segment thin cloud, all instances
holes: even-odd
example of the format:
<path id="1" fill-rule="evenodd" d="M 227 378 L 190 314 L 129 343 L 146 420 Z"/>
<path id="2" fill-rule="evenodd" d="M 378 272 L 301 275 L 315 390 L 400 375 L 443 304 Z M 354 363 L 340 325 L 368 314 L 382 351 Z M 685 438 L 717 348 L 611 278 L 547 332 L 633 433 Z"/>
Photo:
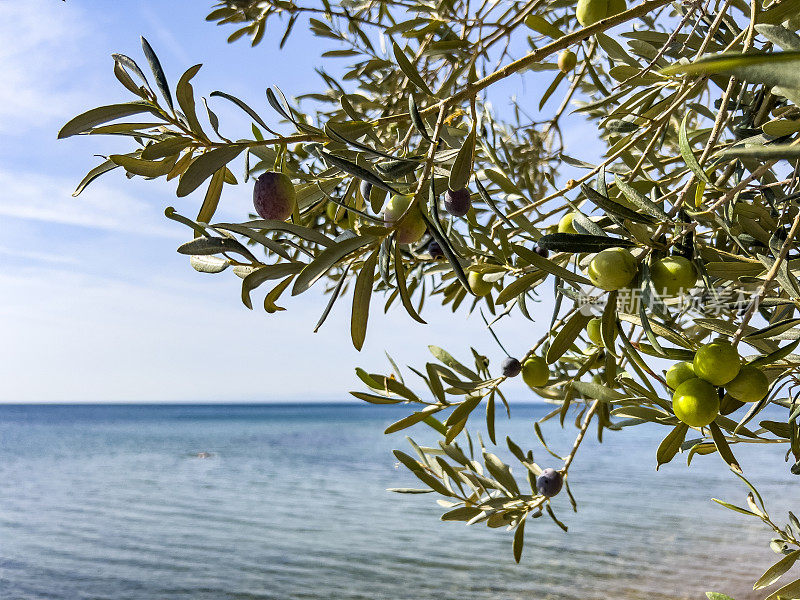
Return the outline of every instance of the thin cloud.
<path id="1" fill-rule="evenodd" d="M 94 183 L 76 198 L 71 195 L 76 182 L 66 177 L 56 177 L 30 173 L 12 173 L 0 170 L 0 187 L 3 191 L 0 201 L 0 215 L 17 218 L 42 221 L 105 230 L 121 231 L 148 236 L 175 238 L 179 235 L 175 226 L 171 226 L 163 216 L 161 203 L 145 201 L 128 194 L 123 186 L 115 186 L 100 180 Z"/>
<path id="2" fill-rule="evenodd" d="M 173 56 L 185 66 L 192 64 L 192 59 L 184 46 L 172 32 L 168 27 L 163 18 L 160 17 L 151 9 L 146 5 L 142 7 L 142 14 L 158 38 L 158 41 L 166 47 Z"/>
<path id="3" fill-rule="evenodd" d="M 0 88 L 0 134 L 21 134 L 64 119 L 81 111 L 91 102 L 94 87 L 85 77 L 75 78 L 75 72 L 86 73 L 87 56 L 80 51 L 82 41 L 88 36 L 87 21 L 79 19 L 80 13 L 73 7 L 49 0 L 26 0 L 26 2 L 0 2 L 0 81 L 4 82 Z"/>
<path id="4" fill-rule="evenodd" d="M 44 263 L 69 264 L 78 264 L 79 261 L 74 257 L 50 253 L 33 251 L 29 251 L 10 248 L 0 246 L 0 256 L 7 256 Z"/>

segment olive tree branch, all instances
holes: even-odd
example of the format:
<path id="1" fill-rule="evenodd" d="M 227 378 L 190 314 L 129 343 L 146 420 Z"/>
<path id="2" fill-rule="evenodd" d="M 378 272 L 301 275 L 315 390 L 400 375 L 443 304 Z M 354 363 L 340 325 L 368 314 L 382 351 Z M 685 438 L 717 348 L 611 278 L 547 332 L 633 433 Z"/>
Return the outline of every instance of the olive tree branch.
<path id="1" fill-rule="evenodd" d="M 733 345 L 739 342 L 747 325 L 757 310 L 761 300 L 765 295 L 767 288 L 770 283 L 777 275 L 781 266 L 794 242 L 794 239 L 800 226 L 800 212 L 793 220 L 792 226 L 782 247 L 771 268 L 751 301 L 747 311 L 742 320 L 733 337 Z"/>
<path id="2" fill-rule="evenodd" d="M 593 417 L 600 405 L 600 400 L 594 400 L 585 416 L 582 424 L 569 455 L 565 458 L 564 466 L 560 470 L 562 474 L 566 475 L 583 440 Z"/>
<path id="3" fill-rule="evenodd" d="M 445 103 L 453 104 L 474 96 L 483 90 L 500 81 L 519 72 L 559 51 L 567 48 L 581 41 L 632 19 L 640 17 L 661 6 L 668 4 L 670 0 L 645 0 L 643 3 L 616 15 L 604 19 L 594 24 L 572 32 L 538 49 L 533 51 L 501 68 L 489 75 L 474 82 L 466 84 L 461 91 L 420 111 L 421 116 L 426 116 L 433 113 Z M 409 113 L 401 113 L 376 119 L 371 123 L 376 126 L 400 121 L 410 118 Z"/>

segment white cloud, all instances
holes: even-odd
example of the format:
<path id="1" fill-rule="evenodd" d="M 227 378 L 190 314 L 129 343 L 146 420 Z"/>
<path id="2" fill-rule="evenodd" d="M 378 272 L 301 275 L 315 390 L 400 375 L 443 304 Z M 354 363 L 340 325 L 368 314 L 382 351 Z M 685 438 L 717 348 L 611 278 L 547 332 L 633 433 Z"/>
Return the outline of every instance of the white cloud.
<path id="1" fill-rule="evenodd" d="M 21 259 L 26 259 L 38 262 L 64 264 L 77 264 L 79 261 L 74 257 L 45 252 L 21 250 L 12 248 L 0 247 L 0 256 L 8 256 Z"/>
<path id="2" fill-rule="evenodd" d="M 78 197 L 71 197 L 76 182 L 66 177 L 58 177 L 27 172 L 9 172 L 0 170 L 0 189 L 4 191 L 0 199 L 0 215 L 99 229 L 131 232 L 149 236 L 177 237 L 176 226 L 171 227 L 162 214 L 161 202 L 156 201 L 148 202 L 129 193 L 130 184 L 126 186 L 99 179 L 92 184 Z M 146 199 L 154 196 L 152 188 Z M 115 173 L 103 176 L 113 178 Z"/>
<path id="3" fill-rule="evenodd" d="M 187 66 L 192 64 L 192 58 L 186 50 L 184 46 L 173 33 L 172 29 L 175 25 L 168 22 L 148 6 L 144 4 L 141 8 L 143 16 L 150 27 L 156 34 L 159 42 L 164 45 L 179 62 Z M 148 40 L 152 43 L 155 40 Z"/>
<path id="4" fill-rule="evenodd" d="M 73 6 L 51 0 L 27 0 L 23 2 L 0 2 L 0 114 L 0 134 L 19 133 L 57 121 L 62 121 L 87 108 L 92 97 L 90 80 L 97 79 L 86 75 L 92 71 L 83 69 L 89 58 L 81 51 L 81 41 L 88 35 L 87 20 L 80 18 L 81 12 Z"/>

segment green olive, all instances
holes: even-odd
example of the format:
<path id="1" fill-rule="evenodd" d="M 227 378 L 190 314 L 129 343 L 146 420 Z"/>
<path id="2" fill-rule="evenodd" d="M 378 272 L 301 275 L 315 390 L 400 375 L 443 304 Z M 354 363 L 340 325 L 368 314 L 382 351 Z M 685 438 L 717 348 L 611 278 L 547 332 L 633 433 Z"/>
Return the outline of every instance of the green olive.
<path id="1" fill-rule="evenodd" d="M 560 220 L 558 224 L 557 231 L 560 233 L 577 233 L 573 225 L 573 220 L 575 216 L 575 213 L 571 212 L 563 216 Z"/>
<path id="2" fill-rule="evenodd" d="M 586 330 L 588 336 L 591 341 L 598 346 L 602 345 L 601 331 L 602 323 L 602 318 L 593 318 L 587 323 Z"/>
<path id="3" fill-rule="evenodd" d="M 722 386 L 732 381 L 739 373 L 741 366 L 741 361 L 737 351 L 731 344 L 725 341 L 717 341 L 703 346 L 696 352 L 693 362 L 693 367 L 696 375 L 716 386 Z"/>
<path id="4" fill-rule="evenodd" d="M 695 427 L 702 427 L 710 424 L 718 416 L 720 404 L 718 393 L 715 387 L 706 381 L 699 378 L 691 378 L 679 385 L 673 395 L 673 409 L 677 418 L 688 425 Z"/>
<path id="5" fill-rule="evenodd" d="M 544 358 L 538 357 L 530 357 L 523 363 L 521 372 L 523 380 L 529 387 L 534 388 L 546 385 L 549 379 L 550 375 L 549 367 Z"/>
<path id="6" fill-rule="evenodd" d="M 673 365 L 666 371 L 666 382 L 669 387 L 674 390 L 675 389 L 686 380 L 697 377 L 694 370 L 693 363 L 684 361 Z"/>
<path id="7" fill-rule="evenodd" d="M 650 267 L 650 275 L 651 281 L 657 293 L 666 297 L 673 297 L 686 292 L 694 286 L 697 280 L 697 272 L 689 260 L 681 256 L 668 256 L 657 261 Z"/>
<path id="8" fill-rule="evenodd" d="M 595 24 L 606 17 L 608 12 L 609 6 L 608 0 L 578 0 L 576 8 L 576 17 L 579 23 L 585 27 Z"/>
<path id="9" fill-rule="evenodd" d="M 751 365 L 743 365 L 735 378 L 725 385 L 726 392 L 734 398 L 742 402 L 757 402 L 765 397 L 769 390 L 769 382 L 767 376 L 759 369 Z"/>
<path id="10" fill-rule="evenodd" d="M 483 297 L 488 295 L 491 291 L 493 287 L 493 284 L 484 280 L 481 273 L 474 271 L 470 271 L 468 275 L 468 280 L 471 290 L 476 296 Z"/>
<path id="11" fill-rule="evenodd" d="M 559 55 L 557 63 L 560 71 L 566 74 L 572 71 L 575 67 L 577 63 L 577 56 L 573 51 L 569 50 L 565 50 Z"/>
<path id="12" fill-rule="evenodd" d="M 400 244 L 410 244 L 419 241 L 425 233 L 427 228 L 417 205 L 409 209 L 415 197 L 409 195 L 393 195 L 384 207 L 384 221 L 388 227 L 395 227 L 396 242 Z"/>
<path id="13" fill-rule="evenodd" d="M 623 248 L 610 248 L 600 252 L 592 259 L 588 271 L 589 276 L 593 284 L 602 289 L 609 291 L 625 288 L 634 278 L 638 270 L 637 261 L 629 251 Z"/>

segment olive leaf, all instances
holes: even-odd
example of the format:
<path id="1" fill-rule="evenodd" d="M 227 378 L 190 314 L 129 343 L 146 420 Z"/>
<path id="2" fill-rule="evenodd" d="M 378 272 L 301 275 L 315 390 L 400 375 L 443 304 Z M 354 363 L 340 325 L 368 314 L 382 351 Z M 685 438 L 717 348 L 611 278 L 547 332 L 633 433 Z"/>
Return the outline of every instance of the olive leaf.
<path id="1" fill-rule="evenodd" d="M 448 185 L 451 190 L 460 190 L 465 188 L 471 176 L 473 165 L 473 156 L 475 144 L 476 134 L 474 127 L 465 139 L 461 147 L 451 168 Z"/>
<path id="2" fill-rule="evenodd" d="M 189 146 L 193 142 L 189 138 L 181 136 L 171 136 L 148 145 L 142 150 L 140 155 L 143 160 L 154 160 L 176 155 Z"/>
<path id="3" fill-rule="evenodd" d="M 362 349 L 366 334 L 369 311 L 370 300 L 372 295 L 372 289 L 375 269 L 378 257 L 378 250 L 376 249 L 371 254 L 362 267 L 357 277 L 354 292 L 351 321 L 351 336 L 354 347 L 359 351 Z"/>
<path id="4" fill-rule="evenodd" d="M 321 155 L 325 161 L 345 172 L 355 176 L 362 180 L 367 182 L 379 188 L 395 194 L 400 194 L 395 188 L 385 182 L 374 173 L 350 161 L 326 152 L 321 152 Z"/>
<path id="5" fill-rule="evenodd" d="M 576 311 L 562 327 L 553 339 L 546 353 L 546 360 L 548 364 L 553 364 L 571 347 L 574 341 L 592 318 L 592 314 L 586 314 L 581 311 Z"/>
<path id="6" fill-rule="evenodd" d="M 242 100 L 230 94 L 220 91 L 214 91 L 209 94 L 210 97 L 221 97 L 235 104 L 245 112 L 259 125 L 266 130 L 270 131 L 269 127 L 258 114 L 258 113 Z"/>
<path id="7" fill-rule="evenodd" d="M 566 233 L 555 233 L 542 236 L 538 241 L 538 245 L 543 248 L 553 251 L 577 253 L 581 252 L 585 252 L 589 253 L 598 252 L 605 249 L 618 247 L 627 248 L 636 246 L 636 243 L 626 239 L 607 236 L 598 236 L 582 234 Z"/>
<path id="8" fill-rule="evenodd" d="M 295 280 L 292 290 L 292 296 L 296 296 L 311 287 L 324 273 L 335 265 L 342 259 L 356 250 L 374 241 L 373 236 L 354 236 L 333 244 L 318 254 L 313 261 L 306 265 Z"/>
<path id="9" fill-rule="evenodd" d="M 404 51 L 394 42 L 392 42 L 393 53 L 401 70 L 411 82 L 423 92 L 433 97 L 433 95 L 424 79 L 420 75 L 406 55 Z"/>
<path id="10" fill-rule="evenodd" d="M 176 88 L 176 97 L 185 117 L 188 122 L 189 128 L 192 132 L 202 137 L 205 137 L 202 127 L 197 117 L 193 88 L 190 82 L 202 66 L 201 64 L 197 64 L 187 70 L 181 77 Z"/>
<path id="11" fill-rule="evenodd" d="M 607 212 L 617 216 L 623 219 L 629 219 L 635 223 L 643 223 L 651 225 L 657 221 L 652 216 L 635 211 L 614 201 L 588 186 L 584 183 L 581 183 L 581 190 L 586 197 L 596 206 Z"/>
<path id="12" fill-rule="evenodd" d="M 394 423 L 385 429 L 384 433 L 389 434 L 409 427 L 422 421 L 426 418 L 442 410 L 442 407 L 436 406 L 429 406 L 419 411 L 415 412 L 405 417 Z"/>
<path id="13" fill-rule="evenodd" d="M 256 269 L 247 275 L 242 282 L 242 301 L 246 307 L 252 310 L 252 302 L 250 297 L 251 291 L 267 281 L 284 278 L 288 275 L 295 275 L 305 266 L 301 263 L 287 262 L 264 266 Z"/>
<path id="14" fill-rule="evenodd" d="M 409 114 L 413 125 L 423 138 L 430 142 L 433 142 L 422 117 L 419 112 L 414 96 L 410 93 L 409 98 Z"/>
<path id="15" fill-rule="evenodd" d="M 183 244 L 176 249 L 178 253 L 191 256 L 195 255 L 202 256 L 231 252 L 239 254 L 243 256 L 248 260 L 257 263 L 256 259 L 248 249 L 235 239 L 227 238 L 198 237 L 194 240 Z"/>
<path id="16" fill-rule="evenodd" d="M 182 197 L 186 196 L 195 190 L 206 180 L 233 160 L 244 150 L 244 146 L 226 146 L 220 148 L 214 149 L 200 155 L 193 160 L 185 172 L 181 175 L 177 189 L 177 196 Z"/>
<path id="17" fill-rule="evenodd" d="M 689 115 L 687 112 L 682 121 L 679 130 L 679 146 L 681 154 L 686 164 L 695 175 L 708 186 L 713 184 L 700 166 L 690 146 L 686 129 Z"/>
<path id="18" fill-rule="evenodd" d="M 657 462 L 656 471 L 661 465 L 669 463 L 674 457 L 680 449 L 685 439 L 685 437 L 689 429 L 687 425 L 683 423 L 678 423 L 662 441 L 658 447 L 656 455 Z"/>
<path id="19" fill-rule="evenodd" d="M 224 271 L 230 265 L 230 261 L 221 257 L 198 255 L 192 255 L 190 258 L 190 264 L 196 271 L 206 273 L 214 274 Z"/>
<path id="20" fill-rule="evenodd" d="M 800 75 L 797 68 L 800 64 L 800 51 L 790 51 L 788 52 L 750 52 L 746 54 L 734 53 L 705 56 L 689 64 L 676 64 L 661 70 L 662 75 L 691 74 L 715 74 L 720 73 L 730 75 L 747 81 L 779 86 L 787 88 L 800 88 Z"/>
<path id="21" fill-rule="evenodd" d="M 170 108 L 173 109 L 173 102 L 168 83 L 162 67 L 158 58 L 147 40 L 141 36 L 141 42 L 144 53 L 154 75 L 156 82 L 158 88 Z"/>
<path id="22" fill-rule="evenodd" d="M 97 125 L 125 117 L 148 112 L 158 116 L 157 110 L 149 102 L 141 101 L 117 104 L 99 107 L 85 112 L 73 118 L 62 127 L 58 134 L 58 139 L 64 139 L 79 134 L 87 132 Z"/>

